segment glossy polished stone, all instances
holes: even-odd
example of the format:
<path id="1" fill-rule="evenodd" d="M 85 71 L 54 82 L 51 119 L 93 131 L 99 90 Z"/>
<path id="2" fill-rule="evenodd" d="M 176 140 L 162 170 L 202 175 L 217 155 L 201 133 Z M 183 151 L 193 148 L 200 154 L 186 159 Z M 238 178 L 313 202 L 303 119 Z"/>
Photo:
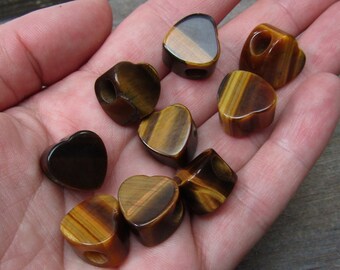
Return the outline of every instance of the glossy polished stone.
<path id="1" fill-rule="evenodd" d="M 138 131 L 139 136 L 143 143 L 153 156 L 160 161 L 166 164 L 174 167 L 183 166 L 191 159 L 196 149 L 197 141 L 197 132 L 195 124 L 188 109 L 184 106 L 180 104 L 174 104 L 160 111 L 152 113 L 149 117 L 144 119 L 140 124 Z"/>
<path id="2" fill-rule="evenodd" d="M 234 72 L 227 74 L 220 86 L 218 93 L 218 108 L 220 120 L 227 134 L 238 137 L 247 135 L 251 133 L 265 128 L 271 124 L 274 118 L 277 99 L 276 93 L 272 86 L 256 74 L 245 71 L 234 71 Z"/>
<path id="3" fill-rule="evenodd" d="M 41 157 L 41 167 L 48 178 L 54 182 L 65 187 L 80 190 L 90 190 L 99 188 L 103 183 L 105 178 L 107 167 L 107 154 L 105 146 L 101 138 L 95 132 L 83 130 L 76 133 L 54 145 L 45 150 Z"/>
<path id="4" fill-rule="evenodd" d="M 108 116 L 120 125 L 129 125 L 138 122 L 153 111 L 158 101 L 160 93 L 160 81 L 156 70 L 149 64 L 143 63 L 139 64 L 135 64 L 128 62 L 120 62 L 113 67 L 97 79 L 95 83 L 95 90 L 97 98 L 101 106 Z"/>
<path id="5" fill-rule="evenodd" d="M 84 201 L 72 209 L 62 220 L 60 228 L 64 237 L 78 255 L 85 261 L 93 265 L 103 267 L 117 267 L 123 263 L 129 252 L 129 231 L 120 210 L 118 202 L 115 198 L 109 195 L 98 195 Z"/>
<path id="6" fill-rule="evenodd" d="M 193 14 L 184 18 L 175 24 L 170 30 L 163 41 L 163 62 L 175 73 L 185 78 L 192 79 L 201 79 L 210 76 L 214 70 L 220 54 L 220 48 L 216 25 L 212 17 L 204 14 Z"/>
<path id="7" fill-rule="evenodd" d="M 184 168 L 177 171 L 175 178 L 179 185 L 181 196 L 183 196 L 185 201 L 191 212 L 201 215 L 213 212 L 223 204 L 231 192 L 237 180 L 237 176 L 233 170 L 229 166 L 213 149 L 208 149 L 199 155 Z"/>
<path id="8" fill-rule="evenodd" d="M 133 176 L 125 180 L 121 185 L 118 192 L 118 196 L 120 207 L 125 218 L 130 225 L 132 230 L 137 236 L 141 243 L 146 246 L 154 246 L 164 241 L 172 235 L 179 226 L 183 218 L 184 210 L 183 205 L 179 197 L 179 190 L 177 184 L 170 178 L 163 176 L 155 176 L 151 177 L 142 175 Z"/>
<path id="9" fill-rule="evenodd" d="M 268 82 L 276 89 L 282 87 L 297 76 L 303 68 L 305 63 L 305 55 L 301 49 L 299 49 L 298 44 L 295 38 L 289 34 L 275 27 L 268 24 L 260 24 L 251 33 L 246 41 L 241 54 L 240 61 L 240 69 L 249 71 L 257 74 L 263 78 Z"/>

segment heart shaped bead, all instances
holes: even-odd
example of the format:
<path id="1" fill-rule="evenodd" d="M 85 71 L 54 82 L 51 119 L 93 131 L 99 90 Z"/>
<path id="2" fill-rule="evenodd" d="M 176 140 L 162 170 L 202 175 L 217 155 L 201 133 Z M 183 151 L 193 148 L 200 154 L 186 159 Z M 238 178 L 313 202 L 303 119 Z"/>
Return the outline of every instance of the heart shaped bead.
<path id="1" fill-rule="evenodd" d="M 54 182 L 68 188 L 71 188 L 81 190 L 90 190 L 99 188 L 102 184 L 105 178 L 107 167 L 107 153 L 104 143 L 98 135 L 91 131 L 80 131 L 45 150 L 41 158 L 41 167 L 48 178 Z"/>
<path id="2" fill-rule="evenodd" d="M 118 198 L 121 210 L 125 218 L 140 241 L 146 246 L 154 246 L 166 240 L 179 226 L 183 218 L 184 210 L 181 200 L 179 198 L 179 190 L 177 184 L 170 178 L 163 176 L 156 176 L 150 177 L 142 175 L 133 176 L 125 180 L 121 185 L 118 192 Z"/>
<path id="3" fill-rule="evenodd" d="M 193 14 L 184 18 L 175 24 L 170 30 L 163 41 L 163 62 L 175 73 L 185 78 L 192 79 L 201 79 L 210 76 L 214 70 L 220 54 L 220 47 L 217 35 L 217 29 L 213 18 L 205 14 Z"/>
<path id="4" fill-rule="evenodd" d="M 184 168 L 177 171 L 175 178 L 179 185 L 180 191 L 185 200 L 186 204 L 193 213 L 201 215 L 213 212 L 222 205 L 232 191 L 238 177 L 225 161 L 212 149 L 208 149 L 199 155 Z"/>
<path id="5" fill-rule="evenodd" d="M 240 69 L 252 72 L 257 74 L 263 78 L 268 82 L 276 89 L 282 87 L 297 76 L 303 68 L 305 63 L 305 55 L 301 49 L 299 49 L 298 44 L 295 38 L 287 33 L 275 27 L 268 24 L 260 24 L 250 34 L 244 45 L 240 59 Z"/>
<path id="6" fill-rule="evenodd" d="M 97 79 L 95 83 L 95 90 L 97 98 L 102 108 L 112 120 L 121 125 L 127 125 L 136 123 L 153 111 L 158 101 L 160 93 L 160 81 L 156 70 L 149 64 L 142 63 L 140 64 L 135 64 L 128 62 L 120 62 L 113 67 Z"/>
<path id="7" fill-rule="evenodd" d="M 274 117 L 277 98 L 276 94 L 272 86 L 256 74 L 245 71 L 234 71 L 234 72 L 227 74 L 220 86 L 218 93 L 218 108 L 220 120 L 227 134 L 234 136 L 243 136 L 255 131 L 260 130 L 270 125 Z"/>
<path id="8" fill-rule="evenodd" d="M 97 195 L 82 202 L 72 209 L 62 220 L 60 228 L 64 237 L 78 255 L 85 261 L 96 266 L 105 267 L 116 267 L 122 264 L 129 252 L 129 231 L 119 208 L 118 201 L 113 197 L 109 195 Z"/>
<path id="9" fill-rule="evenodd" d="M 140 124 L 138 131 L 139 136 L 143 143 L 155 158 L 164 163 L 174 167 L 185 165 L 192 157 L 195 151 L 197 143 L 197 132 L 195 124 L 188 109 L 184 106 L 180 104 L 174 104 L 158 112 L 152 113 L 149 117 L 144 119 Z"/>

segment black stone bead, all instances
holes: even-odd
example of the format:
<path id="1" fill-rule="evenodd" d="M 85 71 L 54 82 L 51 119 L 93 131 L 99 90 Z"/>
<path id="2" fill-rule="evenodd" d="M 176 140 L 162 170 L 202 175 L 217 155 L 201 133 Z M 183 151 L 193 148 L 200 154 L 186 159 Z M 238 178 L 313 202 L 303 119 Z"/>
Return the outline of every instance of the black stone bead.
<path id="1" fill-rule="evenodd" d="M 102 140 L 98 135 L 91 131 L 80 131 L 65 139 L 45 150 L 41 157 L 41 167 L 48 178 L 54 182 L 65 187 L 80 190 L 90 190 L 99 188 L 103 183 L 106 174 L 107 166 L 107 154 L 105 146 Z"/>

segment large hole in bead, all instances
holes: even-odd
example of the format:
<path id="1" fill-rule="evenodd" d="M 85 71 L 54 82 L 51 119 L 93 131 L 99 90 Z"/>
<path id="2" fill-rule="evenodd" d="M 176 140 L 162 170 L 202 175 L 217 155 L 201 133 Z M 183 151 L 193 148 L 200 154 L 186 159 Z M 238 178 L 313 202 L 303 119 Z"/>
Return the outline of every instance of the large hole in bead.
<path id="1" fill-rule="evenodd" d="M 100 87 L 100 95 L 103 101 L 109 104 L 113 102 L 116 98 L 116 93 L 115 88 L 111 81 L 109 80 L 103 80 Z"/>
<path id="2" fill-rule="evenodd" d="M 191 78 L 201 78 L 206 76 L 207 72 L 206 70 L 200 69 L 189 69 L 185 70 L 186 77 L 187 76 Z"/>
<path id="3" fill-rule="evenodd" d="M 269 46 L 271 42 L 272 37 L 271 37 L 270 33 L 263 31 L 265 32 L 260 32 L 255 35 L 251 40 L 251 42 L 250 47 L 253 54 L 258 55 L 262 54 Z"/>
<path id="4" fill-rule="evenodd" d="M 94 251 L 88 251 L 83 254 L 89 261 L 90 261 L 96 264 L 100 265 L 104 264 L 108 262 L 108 260 L 107 256 L 102 253 Z"/>

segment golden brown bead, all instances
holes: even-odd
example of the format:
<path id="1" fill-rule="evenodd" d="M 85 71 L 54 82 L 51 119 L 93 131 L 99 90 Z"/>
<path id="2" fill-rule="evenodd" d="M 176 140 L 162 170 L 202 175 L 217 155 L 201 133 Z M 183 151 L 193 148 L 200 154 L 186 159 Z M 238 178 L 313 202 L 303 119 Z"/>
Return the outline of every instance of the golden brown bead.
<path id="1" fill-rule="evenodd" d="M 210 76 L 214 70 L 220 54 L 220 47 L 217 34 L 216 24 L 211 16 L 203 14 L 193 14 L 184 18 L 178 22 L 170 29 L 163 42 L 163 61 L 172 71 L 181 76 L 190 79 L 201 79 Z"/>
<path id="2" fill-rule="evenodd" d="M 142 244 L 149 246 L 154 246 L 164 241 L 173 234 L 173 233 L 179 226 L 183 218 L 184 210 L 181 200 L 179 198 L 179 190 L 177 184 L 170 178 L 163 176 L 155 176 L 151 177 L 139 175 L 126 179 L 119 188 L 118 195 L 121 210 L 125 218 L 131 226 L 132 230 L 138 237 Z"/>
<path id="3" fill-rule="evenodd" d="M 270 125 L 273 121 L 277 99 L 276 93 L 270 84 L 256 74 L 245 71 L 234 71 L 234 72 L 227 74 L 220 86 L 218 93 L 218 108 L 220 120 L 226 133 L 233 136 L 242 136 L 247 135 L 252 132 L 260 130 Z"/>
<path id="4" fill-rule="evenodd" d="M 201 215 L 213 212 L 223 204 L 231 192 L 237 180 L 237 176 L 224 160 L 212 149 L 208 149 L 199 155 L 184 168 L 179 170 L 176 175 L 175 180 L 179 183 L 180 193 L 184 197 L 186 204 L 193 213 Z"/>
<path id="5" fill-rule="evenodd" d="M 268 82 L 276 89 L 282 87 L 297 76 L 301 71 L 305 63 L 305 55 L 302 50 L 299 49 L 297 42 L 294 37 L 283 31 L 275 27 L 268 24 L 260 24 L 251 33 L 246 41 L 241 54 L 240 61 L 240 69 L 249 71 L 257 74 L 263 78 Z"/>
<path id="6" fill-rule="evenodd" d="M 128 254 L 129 248 L 129 232 L 120 210 L 118 202 L 114 197 L 107 195 L 98 195 L 84 201 L 72 209 L 63 219 L 61 223 L 61 231 L 64 237 L 78 255 L 87 262 L 93 265 L 103 267 L 116 267 L 122 264 Z"/>
<path id="7" fill-rule="evenodd" d="M 189 161 L 190 161 L 195 151 L 197 143 L 197 132 L 195 124 L 188 109 L 184 106 L 180 104 L 176 104 L 167 107 L 161 111 L 152 113 L 149 117 L 145 118 L 140 124 L 138 131 L 139 136 L 143 143 L 155 158 L 164 163 L 175 167 L 178 166 L 183 166 Z"/>
<path id="8" fill-rule="evenodd" d="M 97 79 L 95 83 L 95 90 L 97 98 L 104 111 L 117 123 L 121 125 L 127 125 L 135 123 L 151 113 L 154 109 L 158 101 L 160 93 L 160 81 L 156 71 L 150 64 L 135 64 L 128 62 L 120 62 L 113 67 Z"/>

